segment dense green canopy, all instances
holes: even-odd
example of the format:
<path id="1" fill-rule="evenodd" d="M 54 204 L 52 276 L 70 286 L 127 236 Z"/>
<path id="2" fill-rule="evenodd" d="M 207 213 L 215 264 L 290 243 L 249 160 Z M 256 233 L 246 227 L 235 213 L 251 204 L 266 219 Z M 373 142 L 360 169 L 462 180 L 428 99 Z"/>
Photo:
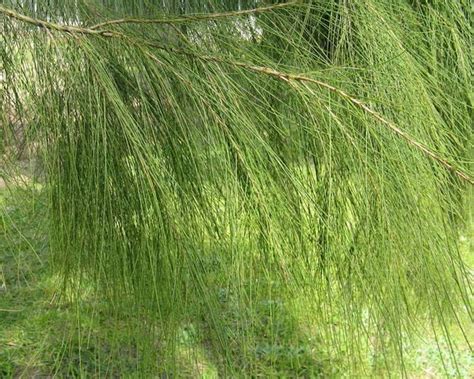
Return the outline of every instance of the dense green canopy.
<path id="1" fill-rule="evenodd" d="M 404 355 L 413 336 L 426 328 L 445 331 L 463 307 L 472 316 L 470 277 L 458 250 L 458 236 L 467 218 L 465 192 L 473 183 L 472 146 L 472 48 L 468 1 L 312 0 L 270 4 L 259 1 L 39 1 L 8 1 L 0 7 L 3 25 L 1 51 L 3 68 L 4 153 L 19 135 L 35 150 L 43 171 L 42 180 L 49 199 L 52 264 L 63 283 L 63 297 L 77 306 L 78 312 L 111 313 L 117 329 L 127 329 L 127 349 L 109 348 L 112 361 L 128 356 L 127 364 L 144 373 L 174 372 L 181 377 L 183 355 L 197 357 L 204 350 L 222 375 L 267 376 L 316 376 L 386 369 L 404 371 Z M 111 357 L 99 357 L 105 373 Z M 82 335 L 93 334 L 93 327 L 81 326 Z"/>

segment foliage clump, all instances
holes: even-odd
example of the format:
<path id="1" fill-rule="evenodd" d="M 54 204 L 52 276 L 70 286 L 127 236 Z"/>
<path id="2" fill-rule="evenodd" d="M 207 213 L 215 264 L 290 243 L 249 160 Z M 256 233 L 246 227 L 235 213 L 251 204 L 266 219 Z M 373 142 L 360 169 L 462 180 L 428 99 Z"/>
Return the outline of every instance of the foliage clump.
<path id="1" fill-rule="evenodd" d="M 198 365 L 204 352 L 221 375 L 334 375 L 362 370 L 404 369 L 406 342 L 424 327 L 446 330 L 463 303 L 471 315 L 469 274 L 458 250 L 458 233 L 466 219 L 464 192 L 472 183 L 472 108 L 469 6 L 461 1 L 310 1 L 258 6 L 253 10 L 232 9 L 224 2 L 114 2 L 114 6 L 98 1 L 36 2 L 34 7 L 0 6 L 4 24 L 1 50 L 4 70 L 4 107 L 13 114 L 22 114 L 25 139 L 36 148 L 44 173 L 43 182 L 49 197 L 50 241 L 53 267 L 62 280 L 63 295 L 80 309 L 107 309 L 121 334 L 129 336 L 127 350 L 143 373 L 180 372 L 184 354 Z"/>

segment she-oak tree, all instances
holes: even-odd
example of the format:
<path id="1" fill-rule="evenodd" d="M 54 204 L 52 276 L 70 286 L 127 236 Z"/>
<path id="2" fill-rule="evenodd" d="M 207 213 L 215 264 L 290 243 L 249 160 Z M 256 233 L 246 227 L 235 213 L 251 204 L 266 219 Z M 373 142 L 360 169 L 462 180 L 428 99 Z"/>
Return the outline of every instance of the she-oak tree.
<path id="1" fill-rule="evenodd" d="M 183 355 L 199 363 L 203 350 L 221 375 L 314 377 L 397 370 L 407 375 L 406 356 L 411 340 L 424 329 L 441 332 L 450 344 L 449 326 L 465 311 L 472 317 L 470 273 L 458 250 L 459 233 L 468 218 L 466 192 L 474 182 L 472 167 L 472 59 L 468 1 L 316 0 L 269 3 L 258 1 L 36 1 L 6 1 L 0 8 L 2 19 L 2 72 L 3 146 L 11 145 L 19 127 L 27 143 L 33 146 L 44 173 L 41 179 L 49 201 L 51 266 L 61 280 L 61 295 L 81 312 L 106 313 L 126 341 L 110 336 L 98 343 L 110 346 L 97 360 L 104 371 L 121 360 L 141 374 L 183 373 Z M 92 336 L 94 327 L 73 324 L 70 332 Z M 18 116 L 21 126 L 9 124 L 10 115 Z M 12 157 L 3 154 L 4 168 Z"/>

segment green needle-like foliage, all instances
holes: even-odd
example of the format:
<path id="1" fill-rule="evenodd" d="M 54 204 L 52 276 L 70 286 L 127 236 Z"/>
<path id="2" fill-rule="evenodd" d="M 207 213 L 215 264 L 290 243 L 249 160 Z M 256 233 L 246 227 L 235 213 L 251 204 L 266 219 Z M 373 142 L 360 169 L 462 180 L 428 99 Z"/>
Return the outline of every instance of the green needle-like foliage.
<path id="1" fill-rule="evenodd" d="M 458 235 L 467 218 L 465 192 L 473 184 L 472 145 L 472 49 L 469 1 L 438 0 L 313 0 L 276 4 L 253 1 L 38 1 L 8 2 L 0 7 L 3 25 L 1 43 L 4 124 L 0 148 L 7 152 L 15 134 L 9 119 L 21 119 L 21 134 L 36 150 L 50 204 L 50 241 L 53 268 L 62 281 L 62 295 L 82 314 L 88 311 L 96 321 L 107 314 L 125 340 L 108 336 L 106 353 L 96 354 L 98 375 L 112 375 L 113 361 L 143 375 L 187 375 L 182 362 L 206 360 L 213 363 L 221 376 L 274 376 L 301 377 L 353 375 L 398 370 L 406 375 L 406 354 L 412 338 L 431 329 L 450 342 L 449 326 L 465 311 L 472 316 L 470 274 L 458 251 Z M 94 326 L 76 328 L 82 357 L 94 339 Z"/>

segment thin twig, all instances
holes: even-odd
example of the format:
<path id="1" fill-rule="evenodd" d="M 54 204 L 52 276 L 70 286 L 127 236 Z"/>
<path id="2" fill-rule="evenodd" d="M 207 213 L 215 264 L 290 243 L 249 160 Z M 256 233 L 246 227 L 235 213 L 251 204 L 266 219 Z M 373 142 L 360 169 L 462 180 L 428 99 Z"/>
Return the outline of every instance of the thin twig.
<path id="1" fill-rule="evenodd" d="M 21 21 L 43 28 L 56 31 L 65 32 L 71 34 L 100 35 L 110 37 L 114 35 L 114 32 L 110 31 L 97 30 L 93 30 L 89 28 L 84 28 L 75 26 L 63 25 L 58 24 L 38 19 L 33 18 L 23 14 L 19 13 L 0 5 L 0 12 L 14 19 Z"/>
<path id="2" fill-rule="evenodd" d="M 106 21 L 92 26 L 88 29 L 93 30 L 100 29 L 106 26 L 128 23 L 145 24 L 171 24 L 182 23 L 192 21 L 201 21 L 208 20 L 231 17 L 235 17 L 252 14 L 257 14 L 271 11 L 278 9 L 290 7 L 302 3 L 301 1 L 292 1 L 284 3 L 271 5 L 269 6 L 250 9 L 246 10 L 225 12 L 220 13 L 202 14 L 187 15 L 175 18 L 162 18 L 148 19 L 138 18 L 140 19 L 132 18 L 125 18 Z"/>
<path id="3" fill-rule="evenodd" d="M 329 84 L 303 75 L 286 73 L 267 67 L 251 65 L 243 62 L 233 61 L 213 56 L 207 56 L 184 50 L 150 42 L 133 40 L 124 34 L 108 30 L 98 30 L 90 28 L 83 28 L 72 26 L 64 26 L 32 18 L 1 6 L 0 7 L 0 13 L 3 13 L 10 17 L 41 27 L 73 34 L 74 33 L 107 37 L 113 37 L 125 39 L 131 43 L 138 45 L 143 44 L 172 53 L 190 56 L 203 61 L 225 64 L 243 68 L 250 71 L 270 76 L 288 83 L 292 81 L 303 83 L 311 83 L 334 93 L 352 103 L 352 104 L 366 112 L 386 126 L 394 133 L 428 157 L 434 160 L 459 177 L 474 186 L 474 180 L 468 174 L 452 165 L 448 160 L 438 155 L 429 148 L 398 127 L 393 122 L 389 121 L 377 112 L 358 99 L 348 94 L 344 91 Z"/>

